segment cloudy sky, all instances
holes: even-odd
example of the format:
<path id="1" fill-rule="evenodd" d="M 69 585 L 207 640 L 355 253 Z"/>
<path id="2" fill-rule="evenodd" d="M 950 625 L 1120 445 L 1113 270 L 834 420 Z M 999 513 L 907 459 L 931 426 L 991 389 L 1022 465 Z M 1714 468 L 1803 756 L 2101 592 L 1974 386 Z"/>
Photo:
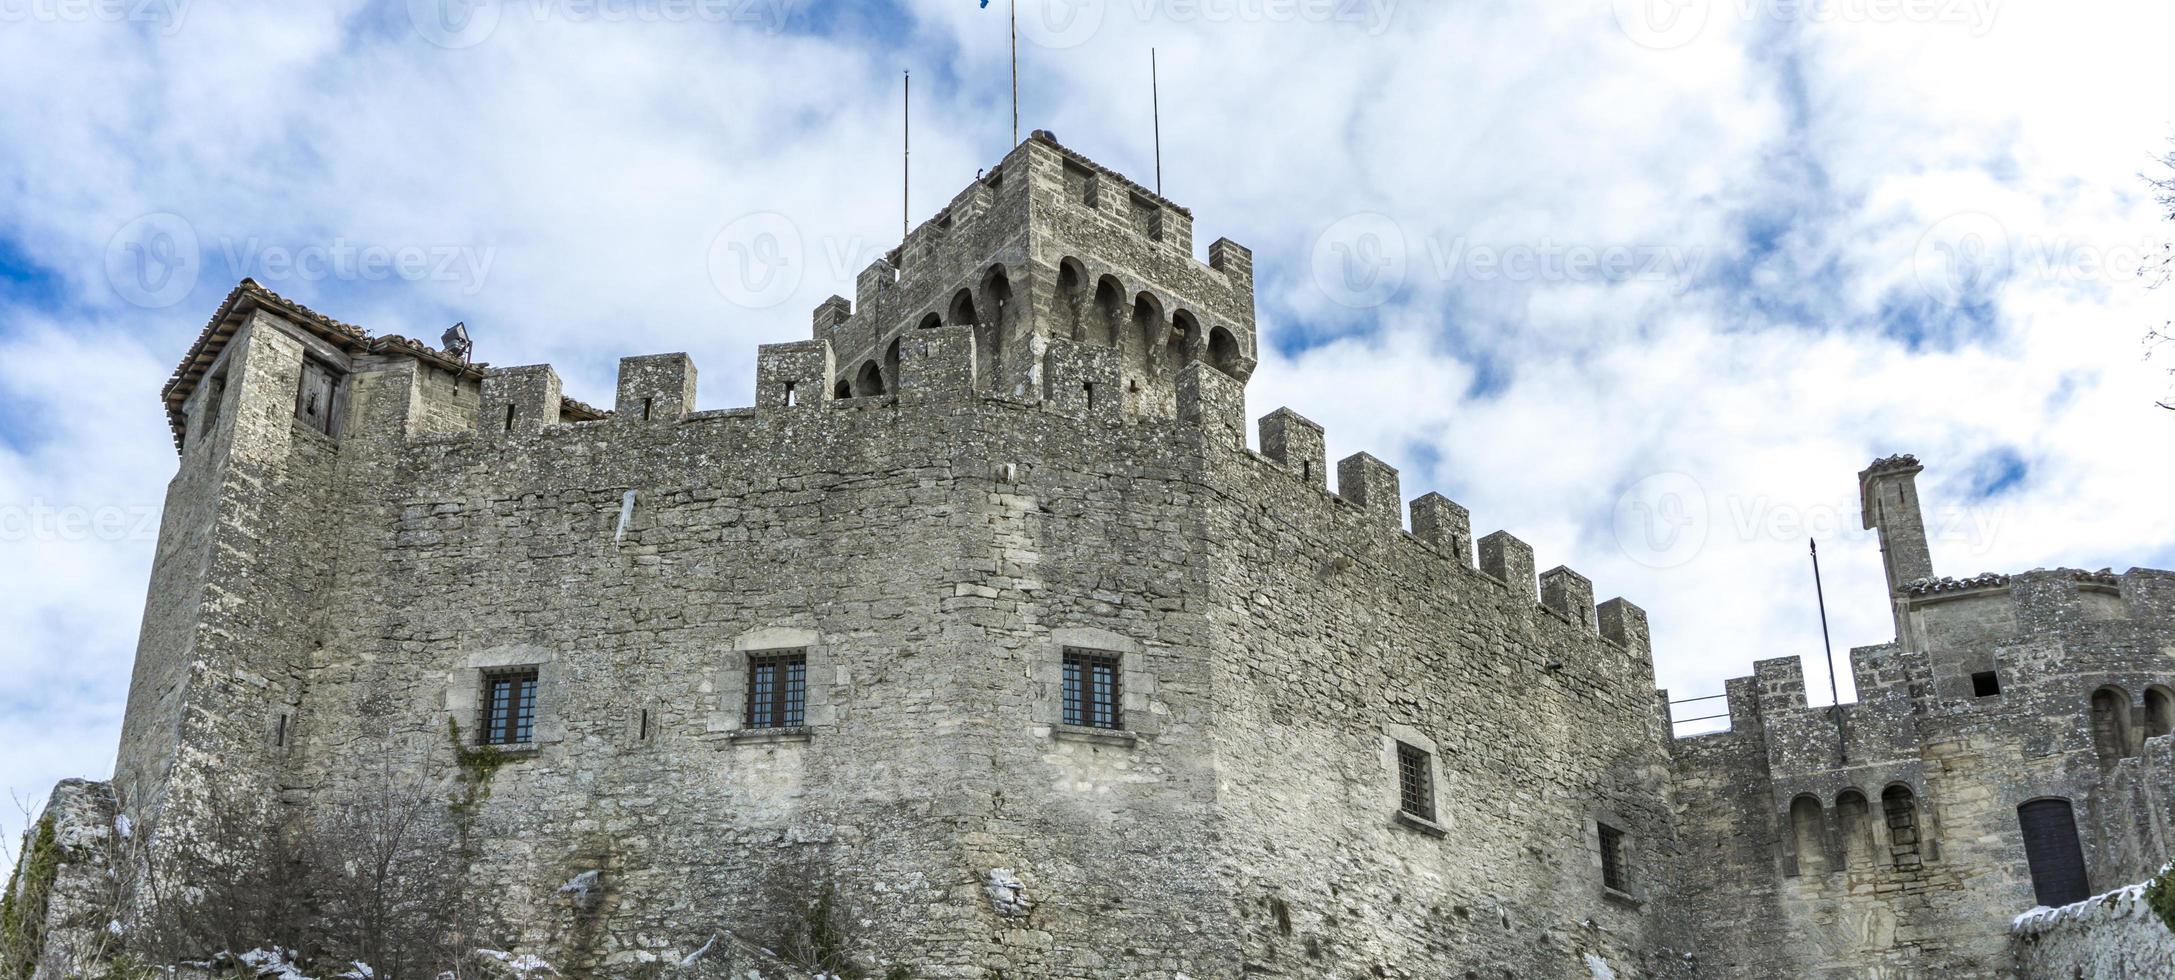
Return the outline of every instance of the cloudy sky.
<path id="1" fill-rule="evenodd" d="M 1713 693 L 1759 658 L 1820 653 L 1805 538 L 1820 538 L 1838 648 L 1889 638 L 1876 545 L 1858 525 L 1853 474 L 1876 455 L 1917 453 L 1939 572 L 2175 564 L 2173 413 L 2153 408 L 2168 378 L 2139 342 L 2175 303 L 2136 274 L 2170 233 L 2143 178 L 2175 132 L 2165 61 L 2175 8 L 2155 0 L 1621 0 L 1020 0 L 1022 122 L 1144 181 L 1153 173 L 1148 49 L 1159 49 L 1165 191 L 1195 212 L 1197 247 L 1225 235 L 1255 250 L 1263 358 L 1248 395 L 1254 416 L 1286 404 L 1328 426 L 1332 458 L 1367 450 L 1399 466 L 1408 496 L 1436 489 L 1471 507 L 1479 533 L 1502 527 L 1652 613 L 1659 681 L 1680 697 Z M 576 397 L 607 404 L 620 355 L 685 349 L 702 368 L 701 408 L 748 403 L 755 344 L 806 338 L 811 308 L 897 239 L 900 73 L 913 70 L 916 221 L 1005 153 L 1010 137 L 1004 0 L 533 0 L 216 4 L 183 0 L 0 0 L 0 266 L 0 786 L 36 801 L 58 777 L 109 773 L 164 485 L 175 466 L 156 390 L 227 289 L 245 275 L 347 322 L 428 339 L 464 319 L 491 363 L 553 362 Z M 734 247 L 754 247 L 775 276 L 742 278 Z"/>

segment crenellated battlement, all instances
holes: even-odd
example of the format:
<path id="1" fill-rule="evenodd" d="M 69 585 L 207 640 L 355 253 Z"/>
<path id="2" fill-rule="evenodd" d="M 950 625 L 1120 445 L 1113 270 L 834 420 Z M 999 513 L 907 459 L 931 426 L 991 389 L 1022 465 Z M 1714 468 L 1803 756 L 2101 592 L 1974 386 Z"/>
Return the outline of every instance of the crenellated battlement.
<path id="1" fill-rule="evenodd" d="M 1112 388 L 1125 414 L 1174 414 L 1178 369 L 1202 360 L 1243 382 L 1256 364 L 1251 254 L 1228 239 L 1211 244 L 1207 263 L 1192 257 L 1192 215 L 1183 208 L 1064 147 L 1045 131 L 1037 131 L 858 276 L 854 300 L 831 296 L 813 312 L 813 337 L 830 342 L 838 363 L 831 384 L 835 397 L 863 397 L 896 391 L 901 346 L 915 331 L 940 326 L 972 326 L 976 344 L 978 389 L 1005 397 L 1042 399 L 1055 391 L 1044 370 L 1048 345 L 1062 340 L 1118 351 L 1120 385 Z"/>

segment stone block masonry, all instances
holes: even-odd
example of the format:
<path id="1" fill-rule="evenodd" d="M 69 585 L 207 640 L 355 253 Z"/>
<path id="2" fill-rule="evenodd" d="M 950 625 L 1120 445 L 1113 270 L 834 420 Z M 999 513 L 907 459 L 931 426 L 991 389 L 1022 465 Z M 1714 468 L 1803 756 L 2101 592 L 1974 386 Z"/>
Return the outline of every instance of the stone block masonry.
<path id="1" fill-rule="evenodd" d="M 478 945 L 545 958 L 570 976 L 663 976 L 701 949 L 782 948 L 819 897 L 830 950 L 878 976 L 1107 978 L 1809 975 L 1857 970 L 1998 974 L 2009 962 L 2004 924 L 2042 870 L 2002 820 L 2037 799 L 2071 800 L 2092 881 L 2164 856 L 2167 638 L 2169 574 L 2036 573 L 1951 584 L 1931 580 L 1907 457 L 1881 461 L 1861 478 L 1895 567 L 1930 576 L 1895 584 L 1898 641 L 1854 654 L 1861 701 L 1834 715 L 1808 707 L 1794 661 L 1765 661 L 1730 688 L 1731 732 L 1676 741 L 1653 672 L 1646 613 L 1502 530 L 1477 537 L 1468 509 L 1434 492 L 1405 504 L 1398 471 L 1363 452 L 1338 462 L 1332 493 L 1323 428 L 1284 408 L 1259 419 L 1259 453 L 1246 446 L 1245 384 L 1256 362 L 1252 254 L 1225 239 L 1193 258 L 1191 214 L 1037 132 L 812 316 L 813 338 L 761 347 L 752 407 L 697 411 L 697 368 L 683 353 L 626 357 L 608 412 L 566 397 L 551 366 L 485 368 L 332 320 L 246 281 L 227 298 L 164 392 L 178 448 L 110 800 L 159 849 L 241 867 L 248 841 L 305 841 L 392 785 L 425 788 L 449 834 L 445 916 Z M 329 422 L 297 414 L 303 378 L 329 379 Z"/>

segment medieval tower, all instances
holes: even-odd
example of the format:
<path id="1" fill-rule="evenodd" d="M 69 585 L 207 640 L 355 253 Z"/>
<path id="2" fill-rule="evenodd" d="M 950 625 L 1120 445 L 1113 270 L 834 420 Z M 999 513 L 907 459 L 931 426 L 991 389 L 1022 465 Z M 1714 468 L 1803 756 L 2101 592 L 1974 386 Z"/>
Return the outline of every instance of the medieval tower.
<path id="1" fill-rule="evenodd" d="M 1643 614 L 1501 531 L 1475 539 L 1467 509 L 1433 492 L 1405 503 L 1397 471 L 1364 452 L 1329 464 L 1322 428 L 1286 408 L 1265 414 L 1249 450 L 1244 391 L 1257 359 L 1251 253 L 1221 238 L 1195 260 L 1191 213 L 1037 132 L 814 313 L 813 339 L 761 348 L 753 407 L 696 412 L 696 368 L 680 353 L 625 358 L 609 410 L 569 400 L 550 366 L 483 368 L 422 344 L 333 321 L 245 280 L 214 315 L 163 393 L 178 447 L 113 784 L 69 788 L 168 866 L 233 878 L 253 859 L 219 839 L 304 840 L 396 786 L 425 786 L 454 832 L 431 858 L 471 945 L 535 955 L 571 976 L 695 976 L 728 947 L 772 947 L 781 903 L 849 910 L 850 954 L 869 977 L 1108 978 L 2010 975 L 2009 918 L 2034 904 L 2142 880 L 2166 858 L 2175 685 L 2175 574 L 2056 572 L 1936 579 L 1908 456 L 1881 460 L 1860 476 L 1868 525 L 1879 529 L 1894 599 L 1896 640 L 1853 652 L 1858 703 L 1811 708 L 1793 656 L 1729 685 L 1730 732 L 1674 740 Z"/>

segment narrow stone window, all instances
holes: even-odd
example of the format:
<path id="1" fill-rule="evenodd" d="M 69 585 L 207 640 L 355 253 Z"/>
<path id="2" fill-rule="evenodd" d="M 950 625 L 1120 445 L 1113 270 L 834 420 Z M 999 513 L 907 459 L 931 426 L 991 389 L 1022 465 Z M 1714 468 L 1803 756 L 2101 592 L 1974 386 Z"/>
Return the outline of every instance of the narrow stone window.
<path id="1" fill-rule="evenodd" d="M 504 417 L 504 431 L 511 432 L 515 421 L 516 407 L 512 403 L 506 406 Z"/>
<path id="2" fill-rule="evenodd" d="M 1435 820 L 1435 804 L 1431 771 L 1431 759 L 1427 750 L 1402 742 L 1397 742 L 1397 753 L 1400 802 L 1400 809 L 1405 813 L 1431 823 Z"/>
<path id="3" fill-rule="evenodd" d="M 642 419 L 646 421 L 651 419 L 654 399 L 653 397 L 644 397 L 642 404 Z"/>
<path id="4" fill-rule="evenodd" d="M 1793 800 L 1790 809 L 1790 821 L 1797 874 L 1823 873 L 1826 869 L 1824 819 L 1821 801 L 1809 795 L 1800 795 Z"/>
<path id="5" fill-rule="evenodd" d="M 220 420 L 223 403 L 225 382 L 223 375 L 209 379 L 204 390 L 204 401 L 198 433 L 199 438 L 208 440 L 214 433 Z"/>
<path id="6" fill-rule="evenodd" d="M 2019 821 L 2036 900 L 2042 906 L 2059 907 L 2087 899 L 2090 891 L 2071 801 L 2057 798 L 2030 801 L 2019 806 Z"/>
<path id="7" fill-rule="evenodd" d="M 796 405 L 796 394 L 794 382 L 786 382 L 784 385 L 784 405 L 787 407 L 792 407 Z"/>
<path id="8" fill-rule="evenodd" d="M 1873 867 L 1877 844 L 1869 801 L 1863 792 L 1852 789 L 1839 793 L 1835 805 L 1838 825 L 1842 838 L 1844 864 L 1847 869 L 1866 870 Z"/>
<path id="9" fill-rule="evenodd" d="M 521 745 L 531 743 L 537 704 L 538 670 L 532 666 L 485 672 L 483 679 L 482 715 L 479 721 L 479 741 L 486 745 Z"/>
<path id="10" fill-rule="evenodd" d="M 2094 747 L 2103 764 L 2109 764 L 2130 754 L 2131 726 L 2129 695 L 2117 688 L 2105 686 L 2094 692 L 2089 702 L 2089 722 Z"/>
<path id="11" fill-rule="evenodd" d="M 2147 689 L 2145 696 L 2145 738 L 2153 738 L 2167 735 L 2175 731 L 2175 697 L 2164 687 L 2156 685 Z"/>
<path id="12" fill-rule="evenodd" d="M 1063 659 L 1063 724 L 1116 730 L 1122 727 L 1120 656 L 1113 654 L 1067 649 Z"/>
<path id="13" fill-rule="evenodd" d="M 1606 888 L 1621 893 L 1629 893 L 1629 888 L 1624 849 L 1624 833 L 1620 829 L 1604 824 L 1597 824 L 1598 838 L 1603 883 Z"/>
<path id="14" fill-rule="evenodd" d="M 746 727 L 751 729 L 796 728 L 805 725 L 806 687 L 806 653 L 798 650 L 751 654 L 749 658 L 746 693 Z"/>
<path id="15" fill-rule="evenodd" d="M 313 429 L 328 436 L 334 432 L 334 399 L 338 385 L 338 374 L 331 368 L 313 359 L 304 358 L 296 406 L 296 418 Z"/>
<path id="16" fill-rule="evenodd" d="M 1882 797 L 1885 821 L 1889 830 L 1890 848 L 1894 867 L 1898 870 L 1914 870 L 1923 863 L 1921 851 L 1921 831 L 1918 812 L 1913 792 L 1907 786 L 1895 785 L 1885 790 Z"/>
<path id="17" fill-rule="evenodd" d="M 2000 692 L 2000 686 L 1997 673 L 1993 671 L 1983 671 L 1972 674 L 1973 695 L 1977 698 L 1982 698 L 1998 696 Z"/>

